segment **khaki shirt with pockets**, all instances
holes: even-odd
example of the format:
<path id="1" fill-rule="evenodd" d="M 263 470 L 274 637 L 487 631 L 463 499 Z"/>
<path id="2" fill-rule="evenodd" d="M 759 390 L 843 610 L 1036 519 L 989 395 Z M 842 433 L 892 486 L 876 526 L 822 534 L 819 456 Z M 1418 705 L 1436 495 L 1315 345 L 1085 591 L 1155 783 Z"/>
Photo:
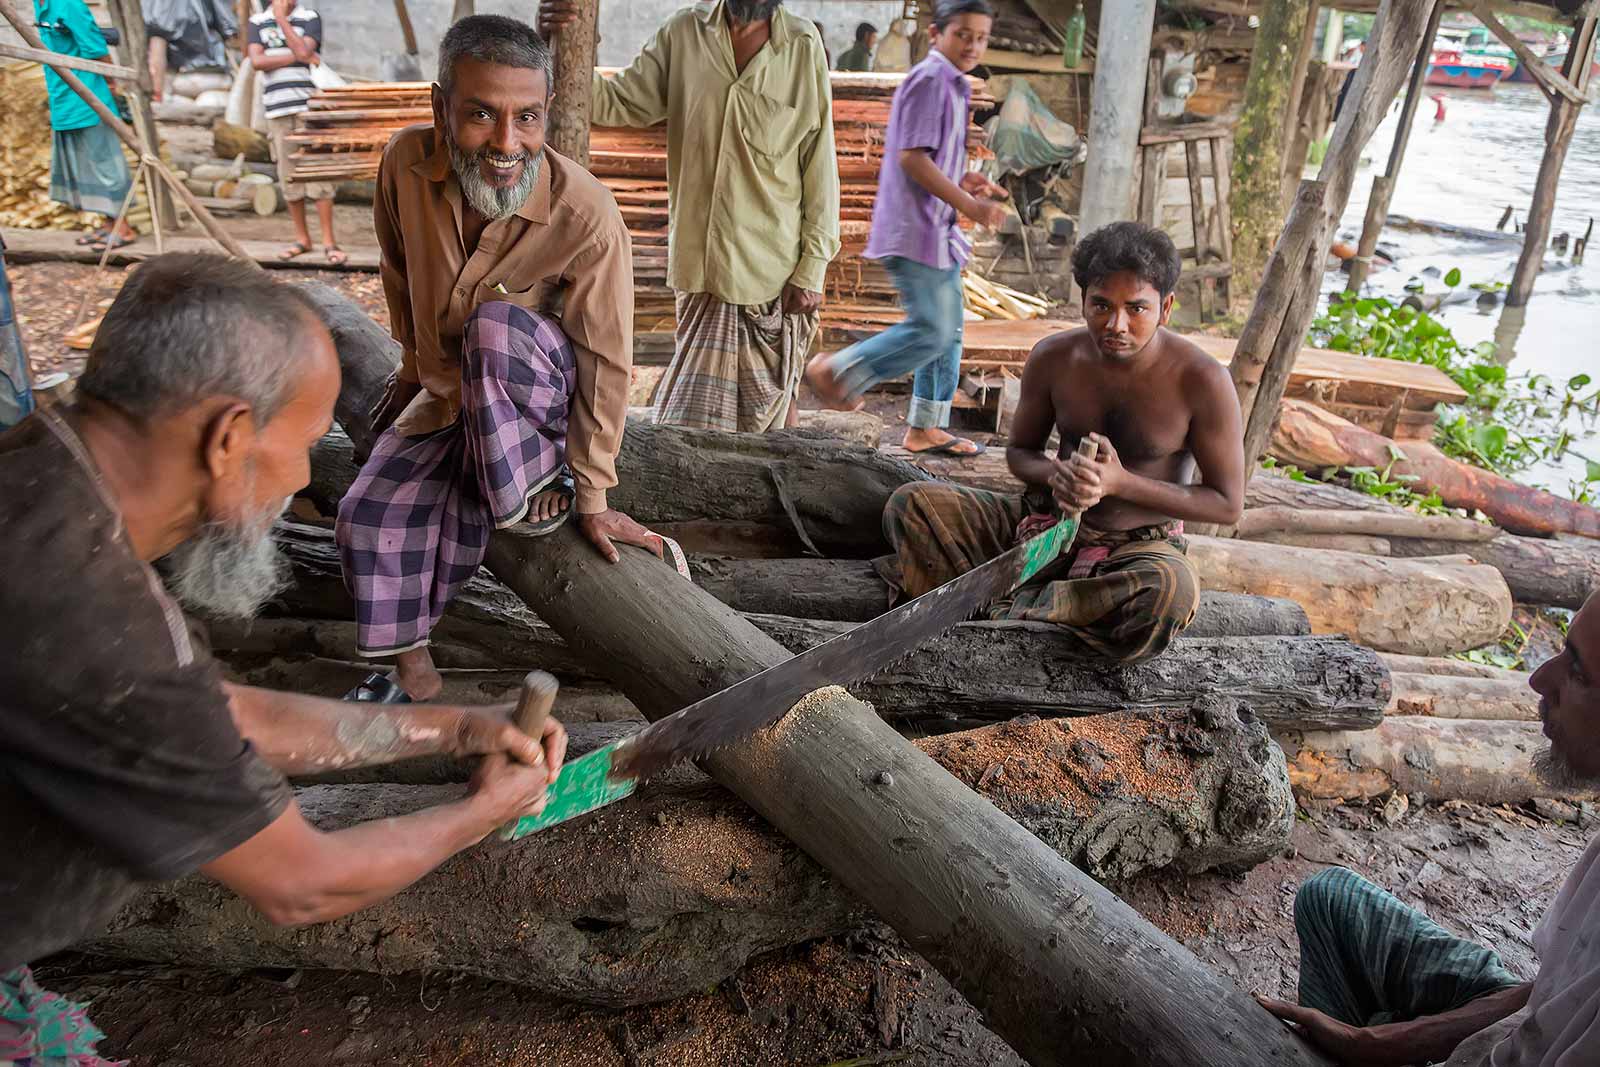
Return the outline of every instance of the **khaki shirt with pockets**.
<path id="1" fill-rule="evenodd" d="M 740 73 L 736 70 L 723 0 L 678 11 L 654 34 L 631 66 L 611 77 L 595 75 L 591 121 L 597 125 L 641 127 L 667 122 L 669 202 L 668 285 L 682 293 L 706 292 L 729 304 L 763 304 L 779 296 L 785 283 L 821 293 L 827 265 L 839 252 L 839 183 L 833 132 L 831 89 L 823 45 L 814 24 L 780 7 L 772 14 L 770 39 Z"/>
<path id="2" fill-rule="evenodd" d="M 463 195 L 431 126 L 413 126 L 396 134 L 386 149 L 379 170 L 374 218 L 392 334 L 402 347 L 401 377 L 424 388 L 396 421 L 395 431 L 411 437 L 453 425 L 460 413 L 462 335 L 467 317 L 483 302 L 501 300 L 556 317 L 574 348 L 577 386 L 571 401 L 566 448 L 576 487 L 575 508 L 582 514 L 606 510 L 606 491 L 617 483 L 615 464 L 625 423 L 633 350 L 633 288 L 630 238 L 613 196 L 590 172 L 547 148 L 534 189 L 517 213 L 487 225 L 469 258 L 462 235 Z"/>

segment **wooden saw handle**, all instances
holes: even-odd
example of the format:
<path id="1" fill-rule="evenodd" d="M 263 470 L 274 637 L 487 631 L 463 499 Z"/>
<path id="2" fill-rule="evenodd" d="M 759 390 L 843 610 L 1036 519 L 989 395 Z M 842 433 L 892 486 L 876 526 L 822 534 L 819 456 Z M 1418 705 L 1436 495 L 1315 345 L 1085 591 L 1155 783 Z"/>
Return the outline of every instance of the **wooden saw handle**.
<path id="1" fill-rule="evenodd" d="M 526 675 L 522 684 L 518 703 L 513 716 L 513 723 L 517 728 L 537 741 L 541 739 L 544 726 L 551 713 L 560 684 L 553 675 L 543 671 L 535 670 Z"/>
<path id="2" fill-rule="evenodd" d="M 1089 459 L 1097 459 L 1098 449 L 1098 444 L 1086 434 L 1078 442 L 1075 449 L 1075 455 Z M 1081 512 L 1077 512 L 1067 517 L 1075 519 L 1081 518 Z"/>

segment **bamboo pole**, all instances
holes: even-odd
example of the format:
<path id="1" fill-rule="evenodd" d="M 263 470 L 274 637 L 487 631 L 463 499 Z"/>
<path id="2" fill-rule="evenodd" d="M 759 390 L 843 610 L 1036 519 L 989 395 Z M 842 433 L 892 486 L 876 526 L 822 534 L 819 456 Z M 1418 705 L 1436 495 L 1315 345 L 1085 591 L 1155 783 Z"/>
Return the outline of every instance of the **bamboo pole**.
<path id="1" fill-rule="evenodd" d="M 153 82 L 148 61 L 148 38 L 141 6 L 134 0 L 106 0 L 112 22 L 121 36 L 123 54 L 130 61 L 136 77 L 128 92 L 134 128 L 141 145 L 140 156 L 160 157 L 160 141 L 152 106 Z M 147 184 L 153 226 L 158 233 L 178 228 L 178 219 L 171 195 L 161 182 L 149 174 Z"/>
<path id="2" fill-rule="evenodd" d="M 71 70 L 56 66 L 53 61 L 48 64 L 77 95 L 84 100 L 102 121 L 149 166 L 157 172 L 211 237 L 231 255 L 247 262 L 255 262 L 235 239 L 225 231 L 211 214 L 176 177 L 157 155 L 145 151 L 134 131 L 99 100 Z M 44 44 L 32 25 L 20 16 L 10 0 L 0 0 L 0 14 L 30 46 L 43 50 Z"/>
<path id="3" fill-rule="evenodd" d="M 0 42 L 0 57 L 4 57 L 36 62 L 96 74 L 109 78 L 126 81 L 136 79 L 137 71 L 130 67 L 62 55 L 46 50 Z"/>
<path id="4" fill-rule="evenodd" d="M 1541 268 L 1548 243 L 1560 176 L 1582 106 L 1546 89 L 1552 107 L 1546 128 L 1546 150 L 1542 159 L 1524 231 L 1523 245 L 1506 298 L 1506 306 L 1525 306 Z M 1566 80 L 1583 92 L 1588 87 L 1596 42 L 1596 16 L 1590 16 L 1578 24 L 1562 72 Z"/>
<path id="5" fill-rule="evenodd" d="M 1427 71 L 1431 62 L 1432 46 L 1440 24 L 1445 6 L 1443 0 L 1437 0 L 1414 61 L 1405 99 L 1384 175 L 1374 179 L 1373 188 L 1354 260 L 1348 277 L 1346 293 L 1358 293 L 1369 273 L 1371 261 L 1386 218 L 1421 99 Z"/>

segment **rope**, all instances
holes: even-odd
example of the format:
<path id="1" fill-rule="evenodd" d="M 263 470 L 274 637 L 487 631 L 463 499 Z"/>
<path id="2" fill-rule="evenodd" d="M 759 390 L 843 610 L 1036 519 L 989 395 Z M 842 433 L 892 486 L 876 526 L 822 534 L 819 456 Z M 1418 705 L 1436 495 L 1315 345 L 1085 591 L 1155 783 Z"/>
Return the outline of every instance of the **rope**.
<path id="1" fill-rule="evenodd" d="M 90 283 L 86 288 L 73 322 L 70 332 L 77 330 L 82 323 L 89 303 L 98 293 L 100 275 L 107 266 L 112 249 L 112 241 L 126 217 L 141 179 L 146 176 L 146 164 L 149 156 L 145 155 L 140 160 L 120 209 L 109 230 L 106 242 Z"/>

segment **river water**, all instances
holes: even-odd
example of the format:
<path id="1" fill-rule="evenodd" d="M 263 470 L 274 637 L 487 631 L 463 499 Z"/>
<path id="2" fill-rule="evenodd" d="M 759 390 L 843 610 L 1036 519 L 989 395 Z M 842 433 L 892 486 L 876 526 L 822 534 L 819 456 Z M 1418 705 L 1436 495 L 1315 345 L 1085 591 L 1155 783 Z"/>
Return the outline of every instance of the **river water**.
<path id="1" fill-rule="evenodd" d="M 1455 300 L 1434 313 L 1468 346 L 1487 340 L 1500 344 L 1498 356 L 1516 374 L 1544 374 L 1560 382 L 1586 372 L 1600 384 L 1600 247 L 1591 248 L 1583 265 L 1571 266 L 1569 256 L 1550 253 L 1526 308 L 1478 307 L 1470 282 L 1509 282 L 1521 244 L 1515 234 L 1499 239 L 1387 227 L 1379 244 L 1397 255 L 1396 265 L 1371 276 L 1367 294 L 1400 298 L 1405 282 L 1431 266 L 1442 272 L 1458 267 L 1464 275 Z M 1548 106 L 1533 85 L 1502 85 L 1492 92 L 1444 90 L 1446 118 L 1435 122 L 1433 100 L 1422 101 L 1389 210 L 1414 219 L 1491 231 L 1508 204 L 1521 222 L 1526 217 L 1543 151 Z M 1560 180 L 1552 234 L 1581 235 L 1591 215 L 1600 216 L 1600 103 L 1583 108 Z M 1394 108 L 1370 141 L 1341 229 L 1352 237 L 1359 233 L 1373 176 L 1383 173 L 1399 116 Z M 1539 465 L 1518 478 L 1567 496 L 1570 479 L 1583 477 L 1584 459 L 1570 453 L 1563 462 Z M 1575 450 L 1600 461 L 1600 430 L 1573 417 L 1568 427 L 1581 438 Z M 1443 288 L 1439 280 L 1424 277 L 1429 292 Z M 1329 289 L 1343 287 L 1330 274 Z"/>

